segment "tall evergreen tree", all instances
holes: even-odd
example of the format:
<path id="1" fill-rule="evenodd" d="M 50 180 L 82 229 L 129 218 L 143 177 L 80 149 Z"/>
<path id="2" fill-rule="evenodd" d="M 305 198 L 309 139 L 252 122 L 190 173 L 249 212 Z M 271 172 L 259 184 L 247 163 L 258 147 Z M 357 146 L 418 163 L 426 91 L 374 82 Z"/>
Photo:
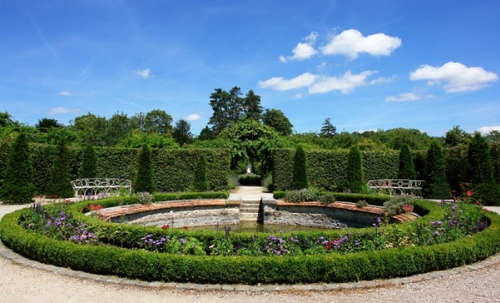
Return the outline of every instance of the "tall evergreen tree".
<path id="1" fill-rule="evenodd" d="M 451 197 L 450 186 L 447 181 L 446 176 L 446 172 L 444 158 L 442 150 L 440 146 L 436 142 L 432 142 L 427 154 L 425 174 L 426 174 L 426 182 L 424 186 L 424 195 L 426 198 L 437 199 L 443 199 Z"/>
<path id="2" fill-rule="evenodd" d="M 192 133 L 190 132 L 190 128 L 191 126 L 189 122 L 183 119 L 181 119 L 177 121 L 175 126 L 173 130 L 173 137 L 177 143 L 181 146 L 190 143 L 193 137 Z"/>
<path id="3" fill-rule="evenodd" d="M 409 179 L 413 180 L 416 179 L 416 174 L 414 164 L 409 146 L 405 144 L 401 147 L 399 155 L 399 165 L 398 178 L 401 179 Z"/>
<path id="4" fill-rule="evenodd" d="M 349 152 L 348 159 L 347 177 L 349 189 L 354 193 L 358 193 L 362 191 L 363 185 L 363 174 L 361 154 L 359 149 L 356 145 L 351 147 Z"/>
<path id="5" fill-rule="evenodd" d="M 54 161 L 51 168 L 49 178 L 46 189 L 46 195 L 50 197 L 59 198 L 69 198 L 74 196 L 74 190 L 71 183 L 71 167 L 70 167 L 68 151 L 66 145 L 64 141 L 61 141 L 57 146 Z"/>
<path id="6" fill-rule="evenodd" d="M 281 136 L 288 136 L 292 134 L 292 130 L 293 126 L 292 124 L 282 111 L 277 109 L 266 109 L 264 113 L 262 114 L 262 118 L 263 124 L 271 127 L 277 131 Z"/>
<path id="7" fill-rule="evenodd" d="M 301 146 L 298 146 L 295 153 L 294 159 L 294 163 L 293 178 L 291 186 L 294 189 L 298 190 L 303 189 L 308 187 L 307 177 L 305 152 Z"/>
<path id="8" fill-rule="evenodd" d="M 333 137 L 336 133 L 336 127 L 331 124 L 330 118 L 326 118 L 322 125 L 322 127 L 320 131 L 320 136 L 329 138 Z"/>
<path id="9" fill-rule="evenodd" d="M 15 140 L 12 145 L 10 151 L 6 169 L 4 172 L 3 186 L 0 191 L 1 200 L 5 203 L 20 204 L 31 203 L 33 197 L 35 193 L 35 188 L 33 181 L 34 171 L 26 135 L 22 132 Z"/>
<path id="10" fill-rule="evenodd" d="M 474 194 L 483 203 L 489 205 L 500 205 L 500 187 L 495 183 L 493 167 L 491 160 L 489 145 L 484 137 L 483 138 L 479 132 L 476 132 L 469 143 L 468 156 L 470 171 L 470 181 L 472 182 Z"/>
<path id="11" fill-rule="evenodd" d="M 206 160 L 204 155 L 200 155 L 197 162 L 195 169 L 195 173 L 193 185 L 195 191 L 199 192 L 203 192 L 207 190 L 208 188 L 206 170 Z"/>
<path id="12" fill-rule="evenodd" d="M 143 145 L 143 146 L 139 155 L 139 165 L 137 177 L 135 183 L 136 186 L 135 191 L 138 192 L 145 192 L 152 193 L 154 189 L 154 185 L 152 165 L 151 152 L 147 145 Z"/>
<path id="13" fill-rule="evenodd" d="M 250 90 L 246 95 L 243 101 L 243 113 L 246 118 L 258 121 L 261 119 L 263 108 L 261 105 L 261 97 L 255 94 L 253 90 Z"/>
<path id="14" fill-rule="evenodd" d="M 92 145 L 87 145 L 84 149 L 82 159 L 82 161 L 79 173 L 79 178 L 83 179 L 88 178 L 95 178 L 97 173 L 96 164 L 96 160 L 97 162 L 95 150 Z"/>

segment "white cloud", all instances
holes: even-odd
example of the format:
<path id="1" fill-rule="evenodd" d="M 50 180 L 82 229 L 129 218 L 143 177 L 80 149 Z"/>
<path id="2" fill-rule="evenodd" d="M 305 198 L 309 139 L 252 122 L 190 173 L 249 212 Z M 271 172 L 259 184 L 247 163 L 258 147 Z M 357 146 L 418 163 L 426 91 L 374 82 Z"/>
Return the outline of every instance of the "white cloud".
<path id="1" fill-rule="evenodd" d="M 298 76 L 292 79 L 287 80 L 282 77 L 273 77 L 267 80 L 263 81 L 259 81 L 258 84 L 261 88 L 269 88 L 280 91 L 290 90 L 299 88 L 303 87 L 307 87 L 313 84 L 318 77 L 319 76 L 308 73 L 303 74 Z"/>
<path id="2" fill-rule="evenodd" d="M 184 118 L 187 121 L 195 121 L 200 119 L 201 117 L 197 114 L 192 114 Z"/>
<path id="3" fill-rule="evenodd" d="M 393 77 L 380 77 L 376 79 L 370 81 L 370 85 L 373 85 L 381 83 L 390 83 L 396 80 L 396 76 L 391 76 Z"/>
<path id="4" fill-rule="evenodd" d="M 486 71 L 480 67 L 469 67 L 457 62 L 449 62 L 440 67 L 434 67 L 427 65 L 423 65 L 414 71 L 410 73 L 410 80 L 428 80 L 428 85 L 434 85 L 439 84 L 442 82 L 446 83 L 444 86 L 444 90 L 449 93 L 456 92 L 472 91 L 480 89 L 486 86 L 490 82 L 494 82 L 498 80 L 498 77 L 496 73 Z"/>
<path id="5" fill-rule="evenodd" d="M 377 71 L 365 71 L 359 74 L 353 74 L 348 70 L 343 76 L 339 77 L 322 77 L 312 85 L 309 89 L 309 93 L 326 93 L 331 91 L 336 90 L 340 91 L 345 94 L 357 87 L 362 86 L 366 84 L 365 79 Z"/>
<path id="6" fill-rule="evenodd" d="M 49 111 L 48 115 L 66 114 L 67 113 L 76 113 L 74 114 L 80 113 L 80 109 L 74 109 L 63 107 L 55 107 L 57 108 L 53 108 Z"/>
<path id="7" fill-rule="evenodd" d="M 391 96 L 386 98 L 386 99 L 384 100 L 393 102 L 412 101 L 419 100 L 423 97 L 413 92 L 409 92 L 411 93 L 404 93 L 400 94 L 397 96 Z"/>
<path id="8" fill-rule="evenodd" d="M 150 76 L 151 72 L 152 71 L 148 68 L 144 70 L 138 70 L 137 69 L 136 74 L 143 78 L 148 78 Z"/>
<path id="9" fill-rule="evenodd" d="M 489 134 L 492 130 L 500 131 L 500 125 L 496 125 L 498 126 L 485 126 L 481 127 L 478 129 L 476 130 L 478 131 L 482 134 L 484 135 Z"/>
<path id="10" fill-rule="evenodd" d="M 315 44 L 317 36 L 318 36 L 317 33 L 313 32 L 310 35 L 303 39 L 307 42 L 303 43 L 299 42 L 296 47 L 292 50 L 293 54 L 293 56 L 280 56 L 280 61 L 285 62 L 289 60 L 304 60 L 309 58 L 317 54 L 317 50 L 312 46 Z"/>
<path id="11" fill-rule="evenodd" d="M 382 33 L 373 34 L 365 37 L 358 30 L 352 29 L 344 31 L 338 35 L 333 36 L 330 42 L 325 46 L 321 47 L 322 53 L 326 55 L 344 55 L 354 59 L 358 57 L 359 53 L 367 53 L 373 56 L 388 56 L 397 48 L 401 45 L 401 38 L 388 36 Z"/>
<path id="12" fill-rule="evenodd" d="M 59 94 L 59 96 L 70 96 L 74 94 L 69 91 L 61 91 Z"/>

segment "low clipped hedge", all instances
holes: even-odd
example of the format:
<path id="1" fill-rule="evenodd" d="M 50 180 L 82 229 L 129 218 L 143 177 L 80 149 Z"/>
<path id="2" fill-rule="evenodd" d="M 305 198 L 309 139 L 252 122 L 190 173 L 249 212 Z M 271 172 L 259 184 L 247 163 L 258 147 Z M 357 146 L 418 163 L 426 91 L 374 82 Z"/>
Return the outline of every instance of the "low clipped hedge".
<path id="1" fill-rule="evenodd" d="M 332 283 L 400 277 L 460 266 L 482 260 L 500 251 L 500 216 L 494 213 L 485 213 L 490 223 L 488 228 L 477 234 L 444 244 L 342 254 L 310 255 L 280 257 L 210 256 L 189 256 L 151 252 L 137 249 L 133 250 L 112 246 L 79 245 L 68 241 L 58 241 L 22 228 L 18 223 L 21 216 L 28 209 L 24 209 L 4 216 L 0 224 L 0 236 L 5 245 L 24 256 L 41 262 L 103 275 L 110 275 L 150 281 L 168 281 L 202 283 L 229 284 L 285 283 L 286 284 L 323 282 Z M 116 240 L 123 236 L 128 241 L 134 241 L 134 237 L 151 233 L 172 235 L 174 233 L 196 236 L 206 242 L 215 235 L 215 231 L 167 230 L 156 228 L 107 223 L 88 217 L 76 210 L 80 208 L 85 208 L 93 202 L 109 207 L 118 204 L 132 203 L 131 198 L 120 200 L 116 198 L 96 201 L 88 201 L 72 205 L 70 209 L 76 218 L 98 228 L 105 229 L 118 235 Z M 418 201 L 417 206 L 430 212 L 423 220 L 431 220 L 440 217 L 439 208 L 434 202 Z M 250 233 L 241 233 L 237 237 L 251 237 Z"/>
<path id="2" fill-rule="evenodd" d="M 391 199 L 391 196 L 383 195 L 363 194 L 359 194 L 341 193 L 333 192 L 333 194 L 336 198 L 337 201 L 351 202 L 355 203 L 360 200 L 366 200 L 368 204 L 383 206 L 383 203 Z M 275 199 L 283 199 L 287 191 L 274 191 L 273 194 Z"/>

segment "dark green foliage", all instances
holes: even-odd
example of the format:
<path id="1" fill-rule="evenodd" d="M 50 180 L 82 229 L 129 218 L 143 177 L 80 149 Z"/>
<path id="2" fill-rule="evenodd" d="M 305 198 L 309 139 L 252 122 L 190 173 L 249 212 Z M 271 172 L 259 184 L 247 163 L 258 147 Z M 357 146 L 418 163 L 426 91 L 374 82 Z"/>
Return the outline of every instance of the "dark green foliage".
<path id="1" fill-rule="evenodd" d="M 191 132 L 190 133 L 191 124 L 187 121 L 183 119 L 177 121 L 175 126 L 173 130 L 173 137 L 177 143 L 181 146 L 182 146 L 191 142 L 193 138 L 193 136 Z"/>
<path id="2" fill-rule="evenodd" d="M 144 145 L 141 150 L 139 157 L 139 164 L 137 176 L 135 180 L 135 186 L 134 190 L 137 192 L 145 192 L 152 193 L 154 190 L 153 169 L 152 167 L 151 152 L 147 145 Z"/>
<path id="3" fill-rule="evenodd" d="M 260 176 L 255 174 L 243 174 L 238 176 L 238 182 L 240 185 L 249 186 L 260 186 L 262 182 Z"/>
<path id="4" fill-rule="evenodd" d="M 363 179 L 363 172 L 361 154 L 357 146 L 352 146 L 349 152 L 348 159 L 347 173 L 348 187 L 353 193 L 357 193 L 361 192 L 364 184 Z"/>
<path id="5" fill-rule="evenodd" d="M 331 118 L 326 118 L 322 125 L 322 127 L 320 131 L 320 136 L 323 137 L 332 138 L 336 133 L 336 127 L 331 124 L 330 119 Z"/>
<path id="6" fill-rule="evenodd" d="M 32 164 L 32 161 L 26 135 L 22 132 L 13 143 L 9 154 L 7 166 L 4 173 L 3 185 L 0 191 L 1 198 L 4 203 L 20 204 L 31 203 L 35 193 L 35 187 L 33 183 L 34 171 Z"/>
<path id="7" fill-rule="evenodd" d="M 206 165 L 206 161 L 204 155 L 201 155 L 198 160 L 195 169 L 194 176 L 194 180 L 193 184 L 194 190 L 198 192 L 202 192 L 207 191 L 208 187 L 207 180 Z"/>
<path id="8" fill-rule="evenodd" d="M 91 145 L 87 145 L 84 149 L 82 159 L 81 165 L 79 173 L 79 177 L 80 179 L 89 178 L 95 178 L 97 173 L 96 166 L 96 154 L 95 150 Z"/>
<path id="9" fill-rule="evenodd" d="M 64 126 L 57 121 L 58 120 L 47 118 L 43 118 L 38 120 L 37 124 L 35 124 L 35 127 L 40 130 L 40 131 L 45 133 L 51 128 L 61 128 Z"/>
<path id="10" fill-rule="evenodd" d="M 59 198 L 68 198 L 74 196 L 74 191 L 71 182 L 71 168 L 69 160 L 68 149 L 64 142 L 60 142 L 57 146 L 56 155 L 55 153 L 54 161 L 52 164 L 50 172 L 49 179 L 45 193 L 48 197 Z"/>
<path id="11" fill-rule="evenodd" d="M 489 145 L 484 137 L 483 138 L 479 132 L 476 132 L 470 142 L 468 150 L 468 155 L 470 174 L 470 180 L 473 184 L 475 195 L 483 204 L 490 205 L 500 205 L 500 187 L 495 182 L 493 173 L 494 172 L 491 160 Z"/>
<path id="12" fill-rule="evenodd" d="M 414 164 L 409 146 L 404 144 L 400 151 L 399 158 L 399 167 L 398 178 L 401 179 L 416 179 L 416 175 L 415 171 Z"/>
<path id="13" fill-rule="evenodd" d="M 433 142 L 430 147 L 427 154 L 426 165 L 426 175 L 423 193 L 426 198 L 437 199 L 445 199 L 451 197 L 450 187 L 447 181 L 446 176 L 446 172 L 444 159 L 441 147 L 435 142 Z"/>
<path id="14" fill-rule="evenodd" d="M 462 182 L 469 182 L 469 171 L 468 154 L 468 150 L 467 145 L 459 145 L 453 147 L 447 148 L 443 150 L 445 158 L 446 164 L 446 173 L 448 182 L 453 190 L 459 191 L 459 184 Z"/>
<path id="15" fill-rule="evenodd" d="M 304 150 L 299 146 L 296 150 L 294 158 L 293 175 L 291 186 L 294 189 L 303 189 L 308 187 L 306 167 L 306 158 Z"/>
<path id="16" fill-rule="evenodd" d="M 453 147 L 463 145 L 467 145 L 471 139 L 471 135 L 467 133 L 457 125 L 450 130 L 446 132 L 444 143 L 446 147 Z"/>
<path id="17" fill-rule="evenodd" d="M 215 135 L 211 129 L 207 126 L 206 127 L 202 129 L 197 139 L 200 140 L 211 140 L 215 139 Z"/>
<path id="18" fill-rule="evenodd" d="M 282 111 L 277 109 L 266 109 L 262 116 L 262 120 L 264 124 L 271 127 L 277 131 L 281 136 L 288 136 L 292 134 L 292 130 L 293 126 L 292 124 Z"/>

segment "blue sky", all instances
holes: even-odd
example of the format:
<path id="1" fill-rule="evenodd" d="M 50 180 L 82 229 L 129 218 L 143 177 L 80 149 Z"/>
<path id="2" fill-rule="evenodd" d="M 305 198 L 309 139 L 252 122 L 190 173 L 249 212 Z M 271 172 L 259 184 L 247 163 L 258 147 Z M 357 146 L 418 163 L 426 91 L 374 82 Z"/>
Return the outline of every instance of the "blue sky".
<path id="1" fill-rule="evenodd" d="M 26 1 L 21 0 L 0 2 L 0 111 L 7 111 L 18 121 L 33 125 L 41 118 L 53 118 L 66 125 L 74 118 L 89 112 L 109 118 L 118 111 L 131 115 L 156 109 L 166 110 L 175 120 L 188 119 L 195 136 L 206 126 L 212 112 L 208 97 L 217 88 L 228 90 L 238 85 L 244 94 L 251 89 L 262 98 L 262 107 L 281 109 L 292 123 L 296 132 L 319 131 L 325 118 L 329 118 L 339 131 L 385 130 L 398 127 L 415 128 L 434 136 L 441 136 L 456 124 L 467 131 L 500 129 L 500 34 L 500 1 L 399 0 L 343 1 L 247 0 L 229 1 L 116 1 L 110 0 Z"/>

